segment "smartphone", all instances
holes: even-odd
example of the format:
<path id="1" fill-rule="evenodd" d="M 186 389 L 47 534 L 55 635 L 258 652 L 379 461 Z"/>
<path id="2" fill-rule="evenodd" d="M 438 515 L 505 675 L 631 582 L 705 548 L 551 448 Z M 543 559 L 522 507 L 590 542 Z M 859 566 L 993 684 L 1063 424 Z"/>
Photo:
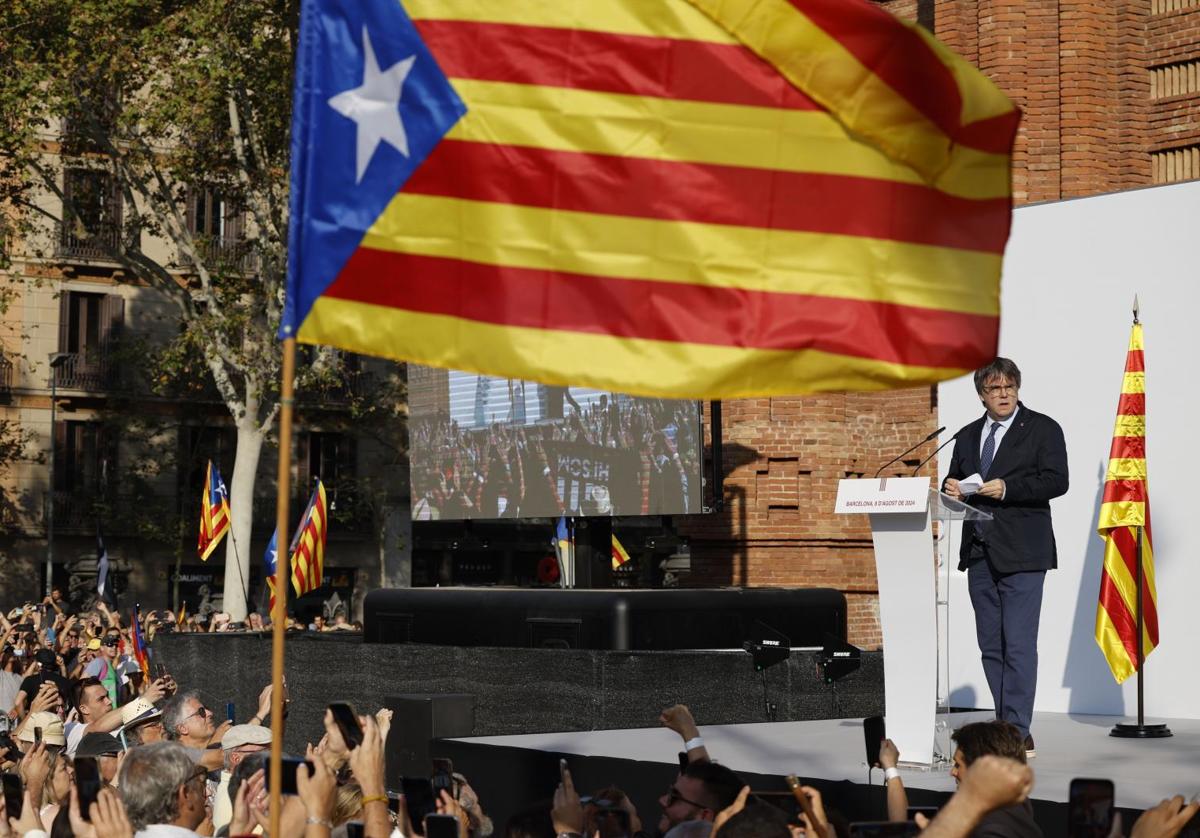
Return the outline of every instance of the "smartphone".
<path id="1" fill-rule="evenodd" d="M 849 833 L 852 838 L 913 838 L 921 833 L 919 828 L 913 821 L 896 821 L 892 822 L 866 822 L 850 823 L 849 828 Z"/>
<path id="2" fill-rule="evenodd" d="M 385 792 L 388 799 L 388 809 L 394 814 L 399 814 L 402 798 L 400 793 L 390 789 Z"/>
<path id="3" fill-rule="evenodd" d="M 365 838 L 365 826 L 363 822 L 357 821 L 349 821 L 344 824 L 347 838 Z"/>
<path id="4" fill-rule="evenodd" d="M 235 724 L 235 703 L 231 701 L 226 703 L 226 717 L 230 724 Z"/>
<path id="5" fill-rule="evenodd" d="M 14 819 L 20 819 L 23 809 L 23 788 L 21 779 L 17 774 L 6 774 L 0 775 L 3 785 L 3 792 L 7 816 Z"/>
<path id="6" fill-rule="evenodd" d="M 685 771 L 689 763 L 688 755 L 686 751 L 678 753 L 678 758 L 680 770 L 681 773 Z"/>
<path id="7" fill-rule="evenodd" d="M 90 807 L 96 800 L 99 792 L 103 785 L 96 757 L 76 757 L 73 762 L 76 786 L 79 800 L 79 810 L 84 820 L 90 820 Z"/>
<path id="8" fill-rule="evenodd" d="M 305 765 L 311 776 L 314 767 L 311 761 L 295 757 L 284 757 L 282 761 L 281 782 L 281 793 L 285 795 L 298 795 L 297 776 L 297 770 L 300 765 Z"/>
<path id="9" fill-rule="evenodd" d="M 427 815 L 436 811 L 436 804 L 431 782 L 428 778 L 420 777 L 401 777 L 401 789 L 410 822 L 415 826 L 422 823 Z"/>
<path id="10" fill-rule="evenodd" d="M 434 758 L 432 762 L 433 770 L 431 777 L 431 787 L 436 800 L 440 795 L 440 791 L 444 789 L 457 799 L 453 778 L 453 764 L 451 760 L 446 758 Z"/>
<path id="11" fill-rule="evenodd" d="M 160 679 L 166 677 L 167 673 L 166 669 L 165 664 L 161 663 L 154 663 L 155 679 Z"/>
<path id="12" fill-rule="evenodd" d="M 34 740 L 35 746 L 41 744 L 43 739 L 43 727 L 34 727 Z"/>
<path id="13" fill-rule="evenodd" d="M 881 744 L 886 735 L 884 718 L 879 716 L 864 717 L 863 724 L 867 763 L 869 767 L 878 767 Z"/>
<path id="14" fill-rule="evenodd" d="M 915 821 L 915 817 L 918 813 L 923 815 L 931 821 L 937 814 L 940 808 L 936 806 L 908 806 L 906 814 L 906 820 Z"/>
<path id="15" fill-rule="evenodd" d="M 449 814 L 442 814 L 434 813 L 426 816 L 424 822 L 424 832 L 425 838 L 459 838 L 459 822 L 456 816 Z"/>
<path id="16" fill-rule="evenodd" d="M 1067 838 L 1104 838 L 1111 830 L 1114 813 L 1114 786 L 1112 780 L 1102 779 L 1076 778 L 1071 780 L 1069 789 Z"/>
<path id="17" fill-rule="evenodd" d="M 361 745 L 363 738 L 362 728 L 358 718 L 352 706 L 347 702 L 329 703 L 328 708 L 332 715 L 334 721 L 343 737 L 347 750 L 352 750 Z"/>
<path id="18" fill-rule="evenodd" d="M 623 809 L 606 807 L 598 810 L 594 817 L 590 834 L 598 835 L 602 838 L 631 838 L 630 816 L 629 812 Z"/>

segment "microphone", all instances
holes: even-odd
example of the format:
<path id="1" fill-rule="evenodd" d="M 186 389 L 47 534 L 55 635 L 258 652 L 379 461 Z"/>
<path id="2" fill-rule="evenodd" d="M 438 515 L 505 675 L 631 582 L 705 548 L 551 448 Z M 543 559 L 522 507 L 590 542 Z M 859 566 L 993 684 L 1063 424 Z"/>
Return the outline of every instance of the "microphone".
<path id="1" fill-rule="evenodd" d="M 946 441 L 937 447 L 932 453 L 922 460 L 912 472 L 911 476 L 917 476 L 918 473 L 923 466 L 949 444 L 957 439 L 959 432 L 957 432 Z"/>
<path id="2" fill-rule="evenodd" d="M 873 477 L 879 477 L 880 473 L 889 466 L 895 463 L 920 446 L 936 438 L 939 434 L 945 430 L 945 426 L 942 426 L 917 443 L 912 446 L 890 461 L 879 468 Z"/>

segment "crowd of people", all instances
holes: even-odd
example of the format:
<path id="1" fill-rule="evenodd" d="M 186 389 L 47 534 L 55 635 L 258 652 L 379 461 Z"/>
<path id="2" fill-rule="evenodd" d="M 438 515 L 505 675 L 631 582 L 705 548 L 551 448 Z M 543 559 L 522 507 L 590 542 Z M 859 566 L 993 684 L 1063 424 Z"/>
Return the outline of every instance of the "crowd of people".
<path id="1" fill-rule="evenodd" d="M 5 787 L 0 803 L 0 837 L 181 838 L 197 835 L 270 835 L 267 762 L 272 742 L 272 687 L 263 686 L 254 715 L 242 723 L 217 720 L 194 685 L 178 684 L 165 668 L 133 653 L 142 635 L 153 636 L 155 617 L 148 613 L 137 630 L 101 604 L 93 611 L 72 613 L 59 594 L 0 616 L 0 711 L 6 732 L 0 733 L 0 769 Z M 530 789 L 530 800 L 543 799 L 498 826 L 486 815 L 486 805 L 462 774 L 450 772 L 420 807 L 386 786 L 386 743 L 392 720 L 390 709 L 360 716 L 334 704 L 324 714 L 324 737 L 285 764 L 294 767 L 294 786 L 281 802 L 279 836 L 430 836 L 530 838 L 611 838 L 654 834 L 678 838 L 789 838 L 798 834 L 829 838 L 855 834 L 854 821 L 908 821 L 908 798 L 896 766 L 901 756 L 889 739 L 881 742 L 879 764 L 885 771 L 886 811 L 834 812 L 817 789 L 789 776 L 795 807 L 792 812 L 751 791 L 745 780 L 710 754 L 689 708 L 678 704 L 662 711 L 660 722 L 679 735 L 686 758 L 654 812 L 639 812 L 620 782 L 581 796 L 564 761 L 557 789 Z M 910 828 L 929 838 L 1042 836 L 1029 801 L 1035 783 L 1020 730 L 1003 720 L 967 724 L 956 730 L 953 775 L 958 789 L 935 814 L 915 814 Z M 1146 811 L 1131 825 L 1134 838 L 1172 838 L 1197 814 L 1200 804 L 1176 797 Z M 1108 834 L 1124 835 L 1118 815 Z"/>
<path id="2" fill-rule="evenodd" d="M 699 488 L 694 476 L 699 474 L 698 416 L 695 402 L 624 397 L 609 399 L 606 394 L 585 406 L 571 401 L 561 418 L 529 424 L 492 424 L 484 428 L 465 428 L 445 414 L 410 418 L 414 520 L 601 515 L 676 514 L 700 511 Z"/>

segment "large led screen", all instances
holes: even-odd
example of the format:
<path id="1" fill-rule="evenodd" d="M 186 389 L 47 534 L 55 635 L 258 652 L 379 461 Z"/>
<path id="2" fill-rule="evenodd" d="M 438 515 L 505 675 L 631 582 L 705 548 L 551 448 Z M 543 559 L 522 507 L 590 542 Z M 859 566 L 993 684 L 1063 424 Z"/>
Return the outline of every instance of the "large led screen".
<path id="1" fill-rule="evenodd" d="M 702 500 L 702 443 L 700 403 L 693 401 L 642 398 L 581 387 L 562 387 L 410 365 L 409 378 L 411 487 L 413 520 L 655 515 L 700 513 Z"/>

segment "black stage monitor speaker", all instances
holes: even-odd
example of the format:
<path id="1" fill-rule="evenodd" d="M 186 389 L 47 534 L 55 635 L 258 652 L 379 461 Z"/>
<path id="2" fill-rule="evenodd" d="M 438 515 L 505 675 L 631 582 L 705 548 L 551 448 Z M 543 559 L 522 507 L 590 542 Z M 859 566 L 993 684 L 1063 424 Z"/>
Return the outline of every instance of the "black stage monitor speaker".
<path id="1" fill-rule="evenodd" d="M 432 759 L 443 755 L 431 751 L 431 740 L 452 737 L 472 736 L 474 729 L 475 696 L 467 694 L 407 694 L 384 698 L 384 706 L 393 710 L 393 723 L 386 745 L 386 781 L 389 789 L 400 790 L 402 777 L 430 777 L 432 773 Z"/>

